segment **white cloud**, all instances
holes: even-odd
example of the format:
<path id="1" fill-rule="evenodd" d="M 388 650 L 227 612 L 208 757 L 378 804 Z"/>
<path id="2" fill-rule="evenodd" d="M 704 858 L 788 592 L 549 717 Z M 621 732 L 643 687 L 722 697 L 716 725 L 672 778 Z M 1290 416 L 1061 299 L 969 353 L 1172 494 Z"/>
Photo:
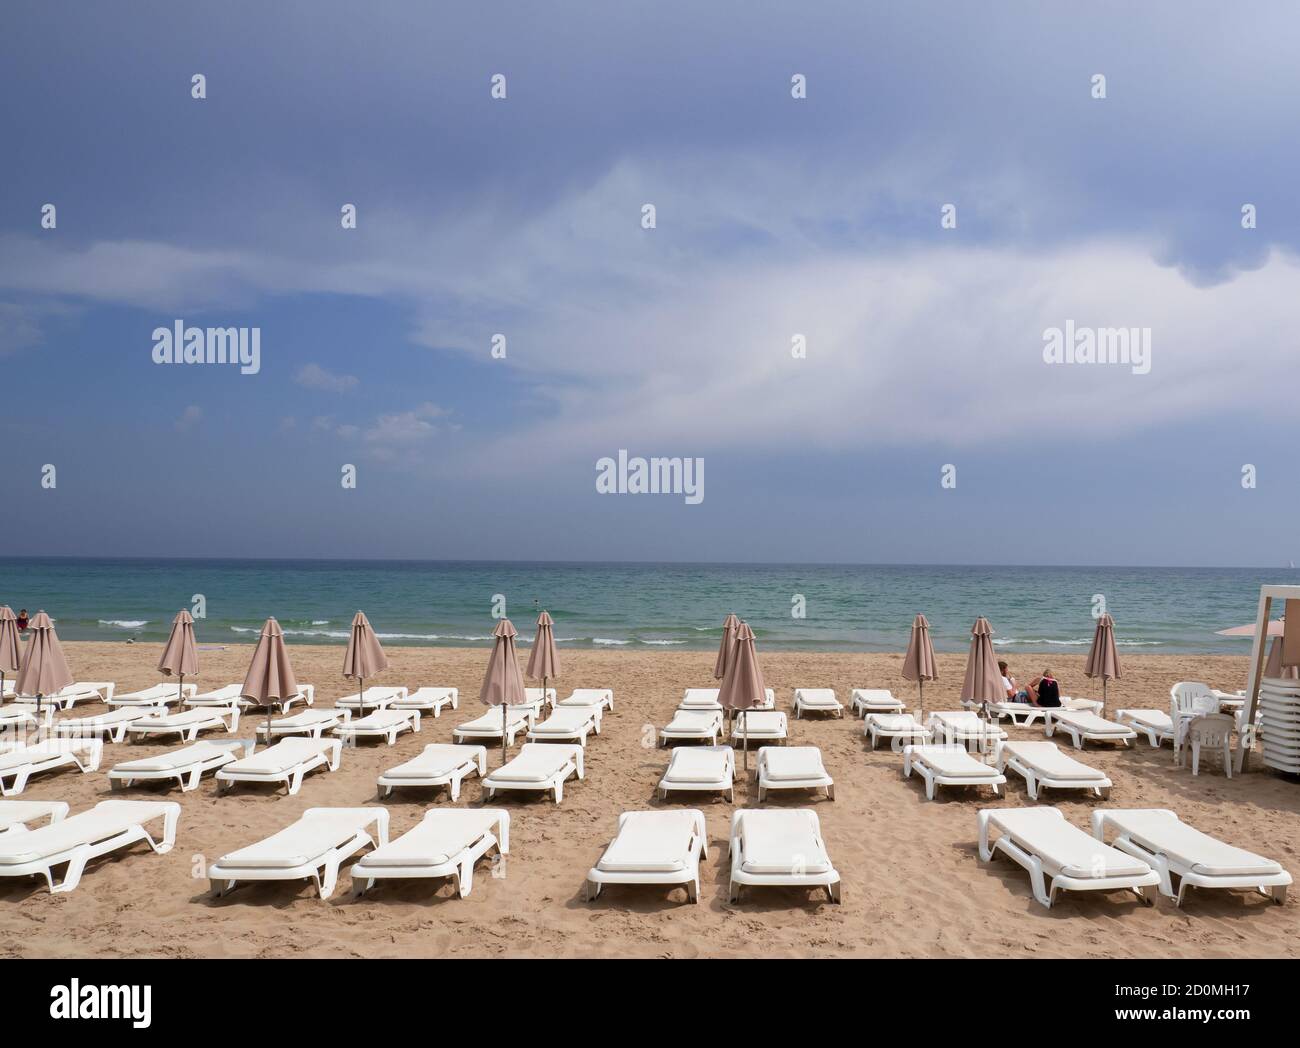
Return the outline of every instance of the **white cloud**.
<path id="1" fill-rule="evenodd" d="M 305 388 L 321 391 L 337 393 L 344 393 L 358 386 L 359 379 L 354 375 L 333 373 L 315 363 L 309 363 L 298 369 L 294 376 L 294 381 Z"/>

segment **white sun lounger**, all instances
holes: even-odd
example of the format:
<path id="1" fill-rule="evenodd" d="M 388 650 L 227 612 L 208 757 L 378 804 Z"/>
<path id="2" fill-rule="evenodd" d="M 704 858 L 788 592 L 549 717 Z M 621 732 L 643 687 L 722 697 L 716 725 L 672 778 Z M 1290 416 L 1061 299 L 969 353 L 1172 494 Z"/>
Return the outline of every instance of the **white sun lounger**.
<path id="1" fill-rule="evenodd" d="M 544 721 L 535 723 L 528 732 L 526 738 L 530 741 L 556 741 L 573 742 L 583 747 L 590 732 L 600 733 L 602 707 L 598 705 L 576 706 L 559 706 L 555 707 L 549 717 Z"/>
<path id="2" fill-rule="evenodd" d="M 314 685 L 299 683 L 298 692 L 282 700 L 276 699 L 264 705 L 260 705 L 249 699 L 240 697 L 240 704 L 245 710 L 254 709 L 265 709 L 269 706 L 273 710 L 277 709 L 283 712 L 291 709 L 295 703 L 303 703 L 310 708 L 314 703 Z"/>
<path id="3" fill-rule="evenodd" d="M 458 688 L 424 686 L 403 698 L 394 700 L 390 705 L 389 709 L 406 710 L 417 710 L 423 715 L 431 714 L 437 719 L 444 708 L 449 707 L 455 711 L 458 707 Z"/>
<path id="4" fill-rule="evenodd" d="M 24 703 L 9 703 L 0 706 L 0 733 L 11 731 L 18 733 L 30 731 L 47 730 L 51 727 L 55 706 L 51 704 L 42 704 L 38 721 L 36 705 Z"/>
<path id="5" fill-rule="evenodd" d="M 462 898 L 471 893 L 474 865 L 495 848 L 503 855 L 509 852 L 509 813 L 502 809 L 439 809 L 427 811 L 421 821 L 400 837 L 361 857 L 351 868 L 354 894 L 359 896 L 372 887 L 376 879 L 454 879 L 458 896 Z"/>
<path id="6" fill-rule="evenodd" d="M 905 703 L 895 698 L 889 689 L 874 689 L 856 688 L 851 691 L 851 708 L 855 716 L 864 716 L 871 713 L 900 714 L 905 710 Z"/>
<path id="7" fill-rule="evenodd" d="M 571 744 L 525 743 L 515 757 L 505 765 L 490 773 L 483 781 L 487 801 L 491 801 L 500 790 L 552 791 L 556 805 L 562 801 L 564 781 L 575 774 L 580 781 L 584 776 L 583 747 Z"/>
<path id="8" fill-rule="evenodd" d="M 140 737 L 176 735 L 185 741 L 194 741 L 201 730 L 222 729 L 231 734 L 237 729 L 240 713 L 238 706 L 232 705 L 228 707 L 191 708 L 180 712 L 149 716 L 129 723 L 126 730 L 129 734 Z"/>
<path id="9" fill-rule="evenodd" d="M 408 731 L 418 733 L 420 729 L 420 712 L 416 710 L 396 710 L 391 708 L 376 711 L 360 718 L 347 720 L 333 728 L 333 734 L 346 740 L 356 741 L 361 738 L 384 738 L 389 746 L 394 745 L 399 735 Z"/>
<path id="10" fill-rule="evenodd" d="M 669 723 L 659 731 L 659 744 L 663 746 L 669 745 L 671 741 L 688 740 L 699 740 L 706 741 L 711 745 L 716 745 L 723 728 L 722 714 L 720 710 L 693 709 L 678 709 Z"/>
<path id="11" fill-rule="evenodd" d="M 821 836 L 818 816 L 809 809 L 749 809 L 735 812 L 732 818 L 729 845 L 731 863 L 729 896 L 732 903 L 740 903 L 742 888 L 746 886 L 824 886 L 831 901 L 838 904 L 841 900 L 840 877 L 833 867 Z"/>
<path id="12" fill-rule="evenodd" d="M 327 899 L 334 892 L 341 862 L 376 842 L 366 830 L 373 823 L 380 847 L 387 843 L 388 813 L 384 807 L 308 808 L 295 823 L 257 843 L 223 856 L 208 867 L 207 874 L 213 892 L 219 896 L 225 895 L 241 881 L 254 881 L 311 879 L 320 898 Z"/>
<path id="13" fill-rule="evenodd" d="M 112 702 L 116 686 L 114 682 L 75 682 L 52 694 L 43 697 L 42 704 L 53 703 L 60 709 L 72 709 L 78 702 L 95 701 Z M 36 696 L 20 696 L 24 702 L 35 704 Z"/>
<path id="14" fill-rule="evenodd" d="M 535 714 L 540 714 L 543 708 L 548 705 L 553 708 L 556 704 L 557 690 L 553 688 L 525 687 L 526 705 L 531 706 Z"/>
<path id="15" fill-rule="evenodd" d="M 364 693 L 354 693 L 335 700 L 335 707 L 354 711 L 381 710 L 387 708 L 392 702 L 408 697 L 408 688 L 403 686 L 373 686 L 365 688 Z"/>
<path id="16" fill-rule="evenodd" d="M 1170 716 L 1166 711 L 1155 709 L 1126 709 L 1116 711 L 1117 722 L 1145 735 L 1152 748 L 1158 748 L 1166 741 L 1173 743 L 1174 739 L 1174 725 Z"/>
<path id="17" fill-rule="evenodd" d="M 67 892 L 77 888 L 87 861 L 141 841 L 146 841 L 156 853 L 163 854 L 173 847 L 181 806 L 174 802 L 109 800 L 100 802 L 92 808 L 47 826 L 0 835 L 0 876 L 44 875 L 51 893 Z M 162 840 L 156 841 L 144 827 L 157 819 L 163 820 Z M 62 882 L 56 884 L 53 870 L 66 863 Z"/>
<path id="18" fill-rule="evenodd" d="M 183 701 L 183 705 L 192 708 L 226 706 L 234 704 L 242 706 L 242 683 L 233 683 L 223 687 L 187 696 Z"/>
<path id="19" fill-rule="evenodd" d="M 1092 818 L 1093 837 L 1104 842 L 1106 829 L 1113 829 L 1118 835 L 1113 846 L 1149 864 L 1158 873 L 1160 891 L 1181 907 L 1188 888 L 1252 889 L 1272 898 L 1280 906 L 1293 877 L 1278 863 L 1248 851 L 1231 846 L 1182 822 L 1173 811 L 1158 809 L 1103 809 L 1094 812 Z M 1180 879 L 1176 892 L 1172 883 L 1173 874 Z"/>
<path id="20" fill-rule="evenodd" d="M 166 707 L 125 706 L 87 717 L 60 719 L 53 724 L 52 731 L 57 738 L 99 739 L 106 736 L 113 742 L 124 741 L 129 726 L 148 717 L 166 714 Z"/>
<path id="21" fill-rule="evenodd" d="M 728 800 L 734 802 L 734 775 L 735 769 L 734 752 L 730 746 L 706 746 L 674 749 L 667 768 L 657 787 L 657 797 L 666 800 L 670 791 L 725 792 Z"/>
<path id="22" fill-rule="evenodd" d="M 1005 776 L 997 769 L 974 757 L 960 744 L 908 745 L 903 748 L 903 775 L 909 777 L 914 769 L 921 775 L 925 783 L 927 799 L 934 800 L 937 786 L 990 786 L 996 796 L 1006 781 Z"/>
<path id="23" fill-rule="evenodd" d="M 57 823 L 67 815 L 70 806 L 64 801 L 22 801 L 2 800 L 0 804 L 0 833 L 25 831 L 33 827 L 31 825 L 43 819 L 49 824 Z"/>
<path id="24" fill-rule="evenodd" d="M 350 720 L 351 711 L 343 709 L 318 708 L 303 710 L 296 714 L 270 721 L 269 728 L 269 737 L 303 736 L 318 739 L 323 738 L 324 732 Z M 263 719 L 256 724 L 256 732 L 259 738 L 268 738 L 267 722 Z"/>
<path id="25" fill-rule="evenodd" d="M 574 689 L 570 695 L 556 703 L 556 707 L 598 705 L 605 711 L 613 712 L 614 706 L 613 689 L 593 688 Z"/>
<path id="26" fill-rule="evenodd" d="M 750 710 L 732 720 L 731 728 L 731 742 L 738 742 L 747 747 L 749 743 L 779 741 L 787 738 L 787 717 L 783 711 Z"/>
<path id="27" fill-rule="evenodd" d="M 1059 808 L 1044 807 L 985 809 L 978 812 L 979 856 L 986 864 L 1000 850 L 1029 872 L 1034 896 L 1044 906 L 1050 908 L 1059 890 L 1131 890 L 1147 905 L 1153 902 L 1143 889 L 1159 884 L 1159 875 L 1145 862 L 1099 841 L 1067 821 Z M 996 829 L 1000 835 L 990 844 L 990 829 Z"/>
<path id="28" fill-rule="evenodd" d="M 105 700 L 108 705 L 115 708 L 126 707 L 153 707 L 178 703 L 185 696 L 191 696 L 197 693 L 197 685 L 191 683 L 181 684 L 173 682 L 161 682 L 150 687 L 133 692 L 116 694 L 112 697 Z"/>
<path id="29" fill-rule="evenodd" d="M 722 709 L 719 701 L 720 689 L 714 688 L 710 689 L 688 688 L 685 692 L 679 708 L 684 709 Z M 773 688 L 766 688 L 764 702 L 753 709 L 770 710 L 775 709 L 775 694 Z"/>
<path id="30" fill-rule="evenodd" d="M 1007 700 L 987 704 L 988 713 L 997 720 L 1008 719 L 1016 726 L 1021 727 L 1031 726 L 1043 718 L 1044 709 L 1027 703 Z M 978 713 L 983 704 L 968 699 L 961 702 L 966 710 Z"/>
<path id="31" fill-rule="evenodd" d="M 297 794 L 306 773 L 320 766 L 326 766 L 330 772 L 338 770 L 341 758 L 342 742 L 337 739 L 286 738 L 263 750 L 226 765 L 217 772 L 218 794 L 236 782 L 267 783 L 283 783 L 289 795 Z"/>
<path id="32" fill-rule="evenodd" d="M 386 771 L 377 778 L 381 798 L 389 796 L 395 787 L 449 787 L 452 802 L 458 800 L 462 781 L 471 774 L 476 774 L 481 779 L 486 772 L 487 751 L 485 746 L 459 746 L 452 744 L 430 744 L 415 758 Z"/>
<path id="33" fill-rule="evenodd" d="M 1075 711 L 1060 709 L 1049 709 L 1046 714 L 1045 735 L 1050 738 L 1057 729 L 1069 735 L 1076 749 L 1082 749 L 1084 741 L 1103 742 L 1122 742 L 1126 748 L 1129 742 L 1137 738 L 1137 733 L 1132 727 L 1104 719 L 1089 711 Z"/>
<path id="34" fill-rule="evenodd" d="M 887 714 L 877 713 L 868 713 L 864 720 L 864 735 L 870 739 L 871 747 L 875 751 L 880 739 L 902 739 L 911 742 L 927 743 L 932 739 L 932 732 L 923 725 L 910 713 Z"/>
<path id="35" fill-rule="evenodd" d="M 791 789 L 825 789 L 828 800 L 834 800 L 834 787 L 833 780 L 825 768 L 819 748 L 814 746 L 787 747 L 761 747 L 758 752 L 756 771 L 758 786 L 758 799 L 761 804 L 769 791 Z"/>
<path id="36" fill-rule="evenodd" d="M 833 689 L 821 689 L 799 688 L 793 692 L 793 707 L 796 719 L 800 719 L 804 713 L 812 712 L 833 714 L 837 717 L 844 717 L 844 707 L 838 700 Z"/>
<path id="37" fill-rule="evenodd" d="M 1024 778 L 1029 798 L 1038 801 L 1041 788 L 1090 790 L 1101 799 L 1107 799 L 1112 784 L 1108 777 L 1101 772 L 1082 763 L 1060 750 L 1056 743 L 1045 741 L 1007 741 L 999 744 L 996 754 L 997 768 L 1004 772 L 1009 768 Z"/>
<path id="38" fill-rule="evenodd" d="M 686 810 L 625 812 L 620 815 L 616 836 L 587 875 L 584 895 L 589 902 L 598 898 L 605 886 L 612 884 L 630 884 L 681 885 L 685 888 L 688 902 L 697 903 L 700 891 L 699 864 L 701 857 L 707 858 L 707 834 L 703 813 L 698 810 Z"/>
<path id="39" fill-rule="evenodd" d="M 468 739 L 502 739 L 502 707 L 492 707 L 481 716 L 457 726 L 453 731 L 453 740 L 458 743 Z M 513 745 L 517 735 L 530 729 L 536 716 L 531 706 L 515 706 L 507 708 L 506 723 L 507 745 Z"/>
<path id="40" fill-rule="evenodd" d="M 0 750 L 0 794 L 7 797 L 21 794 L 32 775 L 72 765 L 84 773 L 97 771 L 101 760 L 103 744 L 99 739 L 52 739 L 25 746 L 14 746 Z"/>
<path id="41" fill-rule="evenodd" d="M 962 743 L 972 743 L 983 744 L 1007 739 L 1007 733 L 994 722 L 985 722 L 974 711 L 940 711 L 931 713 L 927 725 L 931 730 L 936 741 L 949 744 Z"/>
<path id="42" fill-rule="evenodd" d="M 198 789 L 203 773 L 224 767 L 242 756 L 250 756 L 256 747 L 252 740 L 241 740 L 216 742 L 203 740 L 173 751 L 117 764 L 108 773 L 111 789 L 127 788 L 140 781 L 176 780 L 183 793 Z"/>

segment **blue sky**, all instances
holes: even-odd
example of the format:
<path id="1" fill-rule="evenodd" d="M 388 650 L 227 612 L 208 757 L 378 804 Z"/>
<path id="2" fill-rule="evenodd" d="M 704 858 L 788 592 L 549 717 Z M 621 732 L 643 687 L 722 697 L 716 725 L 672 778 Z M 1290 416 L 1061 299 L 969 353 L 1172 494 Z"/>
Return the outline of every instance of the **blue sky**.
<path id="1" fill-rule="evenodd" d="M 1285 4 L 659 3 L 23 5 L 9 13 L 0 43 L 5 192 L 0 197 L 0 477 L 9 554 L 1272 565 L 1300 558 L 1300 487 L 1294 467 L 1300 225 L 1292 200 L 1300 165 L 1294 110 L 1300 78 L 1291 50 L 1300 16 Z M 154 365 L 151 332 L 180 318 L 195 325 L 260 327 L 262 371 Z M 616 452 L 705 458 L 706 498 L 597 495 L 594 463 Z M 1065 324 L 1151 328 L 1152 371 L 1044 364 L 1042 332 Z M 357 465 L 357 489 L 340 488 L 341 464 Z M 342 204 L 357 205 L 358 228 L 340 228 Z M 207 99 L 190 98 L 192 74 L 207 76 Z M 43 204 L 57 205 L 57 229 L 40 228 Z M 808 337 L 807 359 L 791 358 L 792 334 Z M 491 359 L 490 339 L 507 335 L 507 359 Z M 957 205 L 957 229 L 940 228 L 944 204 Z M 657 228 L 640 228 L 643 204 L 656 205 Z M 57 466 L 57 488 L 40 487 L 43 464 Z M 495 73 L 506 76 L 507 99 L 489 97 Z M 1241 228 L 1244 203 L 1257 207 L 1258 228 Z M 807 99 L 790 97 L 795 73 L 807 77 Z M 945 463 L 957 466 L 957 487 L 940 488 Z M 1245 463 L 1258 468 L 1258 487 L 1241 488 Z M 1106 99 L 1091 97 L 1095 73 L 1106 76 Z"/>

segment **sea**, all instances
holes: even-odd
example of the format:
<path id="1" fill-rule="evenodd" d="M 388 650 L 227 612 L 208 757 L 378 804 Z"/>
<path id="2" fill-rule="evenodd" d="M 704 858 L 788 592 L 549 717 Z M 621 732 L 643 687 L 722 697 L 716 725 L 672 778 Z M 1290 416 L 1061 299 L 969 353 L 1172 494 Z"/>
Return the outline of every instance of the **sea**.
<path id="1" fill-rule="evenodd" d="M 966 651 L 975 618 L 989 618 L 1000 651 L 1086 651 L 1101 609 L 1114 616 L 1118 647 L 1135 652 L 1249 654 L 1249 640 L 1218 637 L 1214 631 L 1253 621 L 1261 584 L 1300 584 L 1295 569 L 870 565 L 281 560 L 165 560 L 53 558 L 0 558 L 0 604 L 50 613 L 63 640 L 160 641 L 180 607 L 193 612 L 200 645 L 253 643 L 266 617 L 276 616 L 290 642 L 344 644 L 352 614 L 363 609 L 384 645 L 489 646 L 495 619 L 503 613 L 514 621 L 523 647 L 531 642 L 538 611 L 550 611 L 560 647 L 665 650 L 716 649 L 720 623 L 730 611 L 747 620 L 765 650 L 894 652 L 904 650 L 914 615 L 926 614 L 937 651 Z"/>

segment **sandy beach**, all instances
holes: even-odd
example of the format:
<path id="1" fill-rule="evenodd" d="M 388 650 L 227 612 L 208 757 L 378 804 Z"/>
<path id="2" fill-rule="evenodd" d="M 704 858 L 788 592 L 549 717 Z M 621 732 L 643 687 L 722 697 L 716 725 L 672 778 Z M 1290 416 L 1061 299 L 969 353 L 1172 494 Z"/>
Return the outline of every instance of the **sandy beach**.
<path id="1" fill-rule="evenodd" d="M 393 882 L 354 902 L 346 871 L 334 898 L 320 902 L 306 883 L 250 885 L 214 901 L 201 874 L 205 863 L 281 829 L 309 807 L 376 804 L 376 775 L 433 742 L 450 742 L 452 727 L 482 713 L 477 697 L 486 649 L 389 648 L 391 667 L 376 684 L 457 686 L 462 704 L 390 746 L 367 743 L 345 750 L 340 771 L 313 773 L 296 797 L 244 785 L 218 800 L 211 776 L 193 793 L 141 787 L 117 796 L 166 796 L 184 807 L 175 849 L 159 857 L 142 845 L 92 864 L 76 892 L 52 897 L 36 879 L 0 883 L 0 955 L 31 957 L 435 957 L 462 956 L 593 957 L 879 956 L 884 957 L 1271 957 L 1300 955 L 1300 901 L 1280 906 L 1246 893 L 1194 893 L 1183 913 L 1162 897 L 1150 909 L 1124 894 L 1065 895 L 1050 912 L 1034 902 L 1026 873 L 1004 858 L 984 867 L 976 855 L 976 812 L 981 806 L 1033 804 L 1015 776 L 1002 802 L 985 791 L 945 791 L 929 802 L 919 779 L 903 779 L 898 754 L 870 750 L 857 719 L 791 720 L 790 744 L 817 745 L 837 785 L 834 802 L 808 794 L 776 795 L 767 805 L 814 808 L 844 886 L 841 907 L 801 888 L 752 891 L 735 907 L 726 901 L 725 836 L 733 806 L 721 800 L 666 802 L 705 810 L 710 838 L 700 904 L 688 905 L 683 891 L 640 886 L 610 889 L 595 904 L 583 901 L 584 876 L 613 835 L 621 811 L 659 807 L 653 789 L 669 758 L 653 741 L 688 686 L 712 687 L 713 653 L 564 651 L 560 695 L 575 687 L 612 687 L 617 707 L 587 747 L 587 779 L 568 784 L 562 805 L 520 794 L 498 801 L 512 813 L 511 848 L 502 877 L 481 876 L 463 901 L 438 882 Z M 1300 789 L 1258 766 L 1229 782 L 1214 763 L 1197 778 L 1143 741 L 1126 750 L 1090 745 L 1082 758 L 1114 780 L 1109 807 L 1171 807 L 1187 822 L 1300 871 Z M 788 712 L 794 687 L 831 687 L 845 702 L 852 687 L 885 687 L 914 705 L 915 686 L 901 678 L 902 655 L 797 654 L 760 652 L 767 682 Z M 1110 706 L 1167 707 L 1172 682 L 1194 678 L 1228 690 L 1244 686 L 1245 657 L 1125 655 L 1123 679 L 1110 685 Z M 154 684 L 158 645 L 85 642 L 64 645 L 78 680 L 116 680 L 120 691 Z M 109 744 L 99 774 L 55 773 L 34 777 L 23 798 L 67 801 L 77 812 L 110 795 L 105 771 L 116 762 L 173 748 L 175 744 Z M 290 646 L 298 680 L 315 684 L 318 706 L 356 689 L 339 675 L 342 647 Z M 1082 677 L 1082 656 L 1015 655 L 1012 669 L 1023 680 L 1050 664 L 1068 694 L 1100 698 L 1100 689 Z M 387 800 L 393 837 L 412 827 L 429 805 L 448 806 L 447 792 L 399 791 Z M 203 689 L 242 680 L 252 647 L 201 652 Z M 926 689 L 926 710 L 955 708 L 964 655 L 939 655 L 940 680 Z M 1048 797 L 1082 828 L 1098 802 L 1073 793 Z M 753 782 L 737 785 L 736 805 L 757 804 Z M 480 786 L 470 779 L 458 804 L 480 805 Z M 1012 738 L 1042 738 L 1041 729 L 1012 729 Z M 246 720 L 237 736 L 252 736 Z"/>

